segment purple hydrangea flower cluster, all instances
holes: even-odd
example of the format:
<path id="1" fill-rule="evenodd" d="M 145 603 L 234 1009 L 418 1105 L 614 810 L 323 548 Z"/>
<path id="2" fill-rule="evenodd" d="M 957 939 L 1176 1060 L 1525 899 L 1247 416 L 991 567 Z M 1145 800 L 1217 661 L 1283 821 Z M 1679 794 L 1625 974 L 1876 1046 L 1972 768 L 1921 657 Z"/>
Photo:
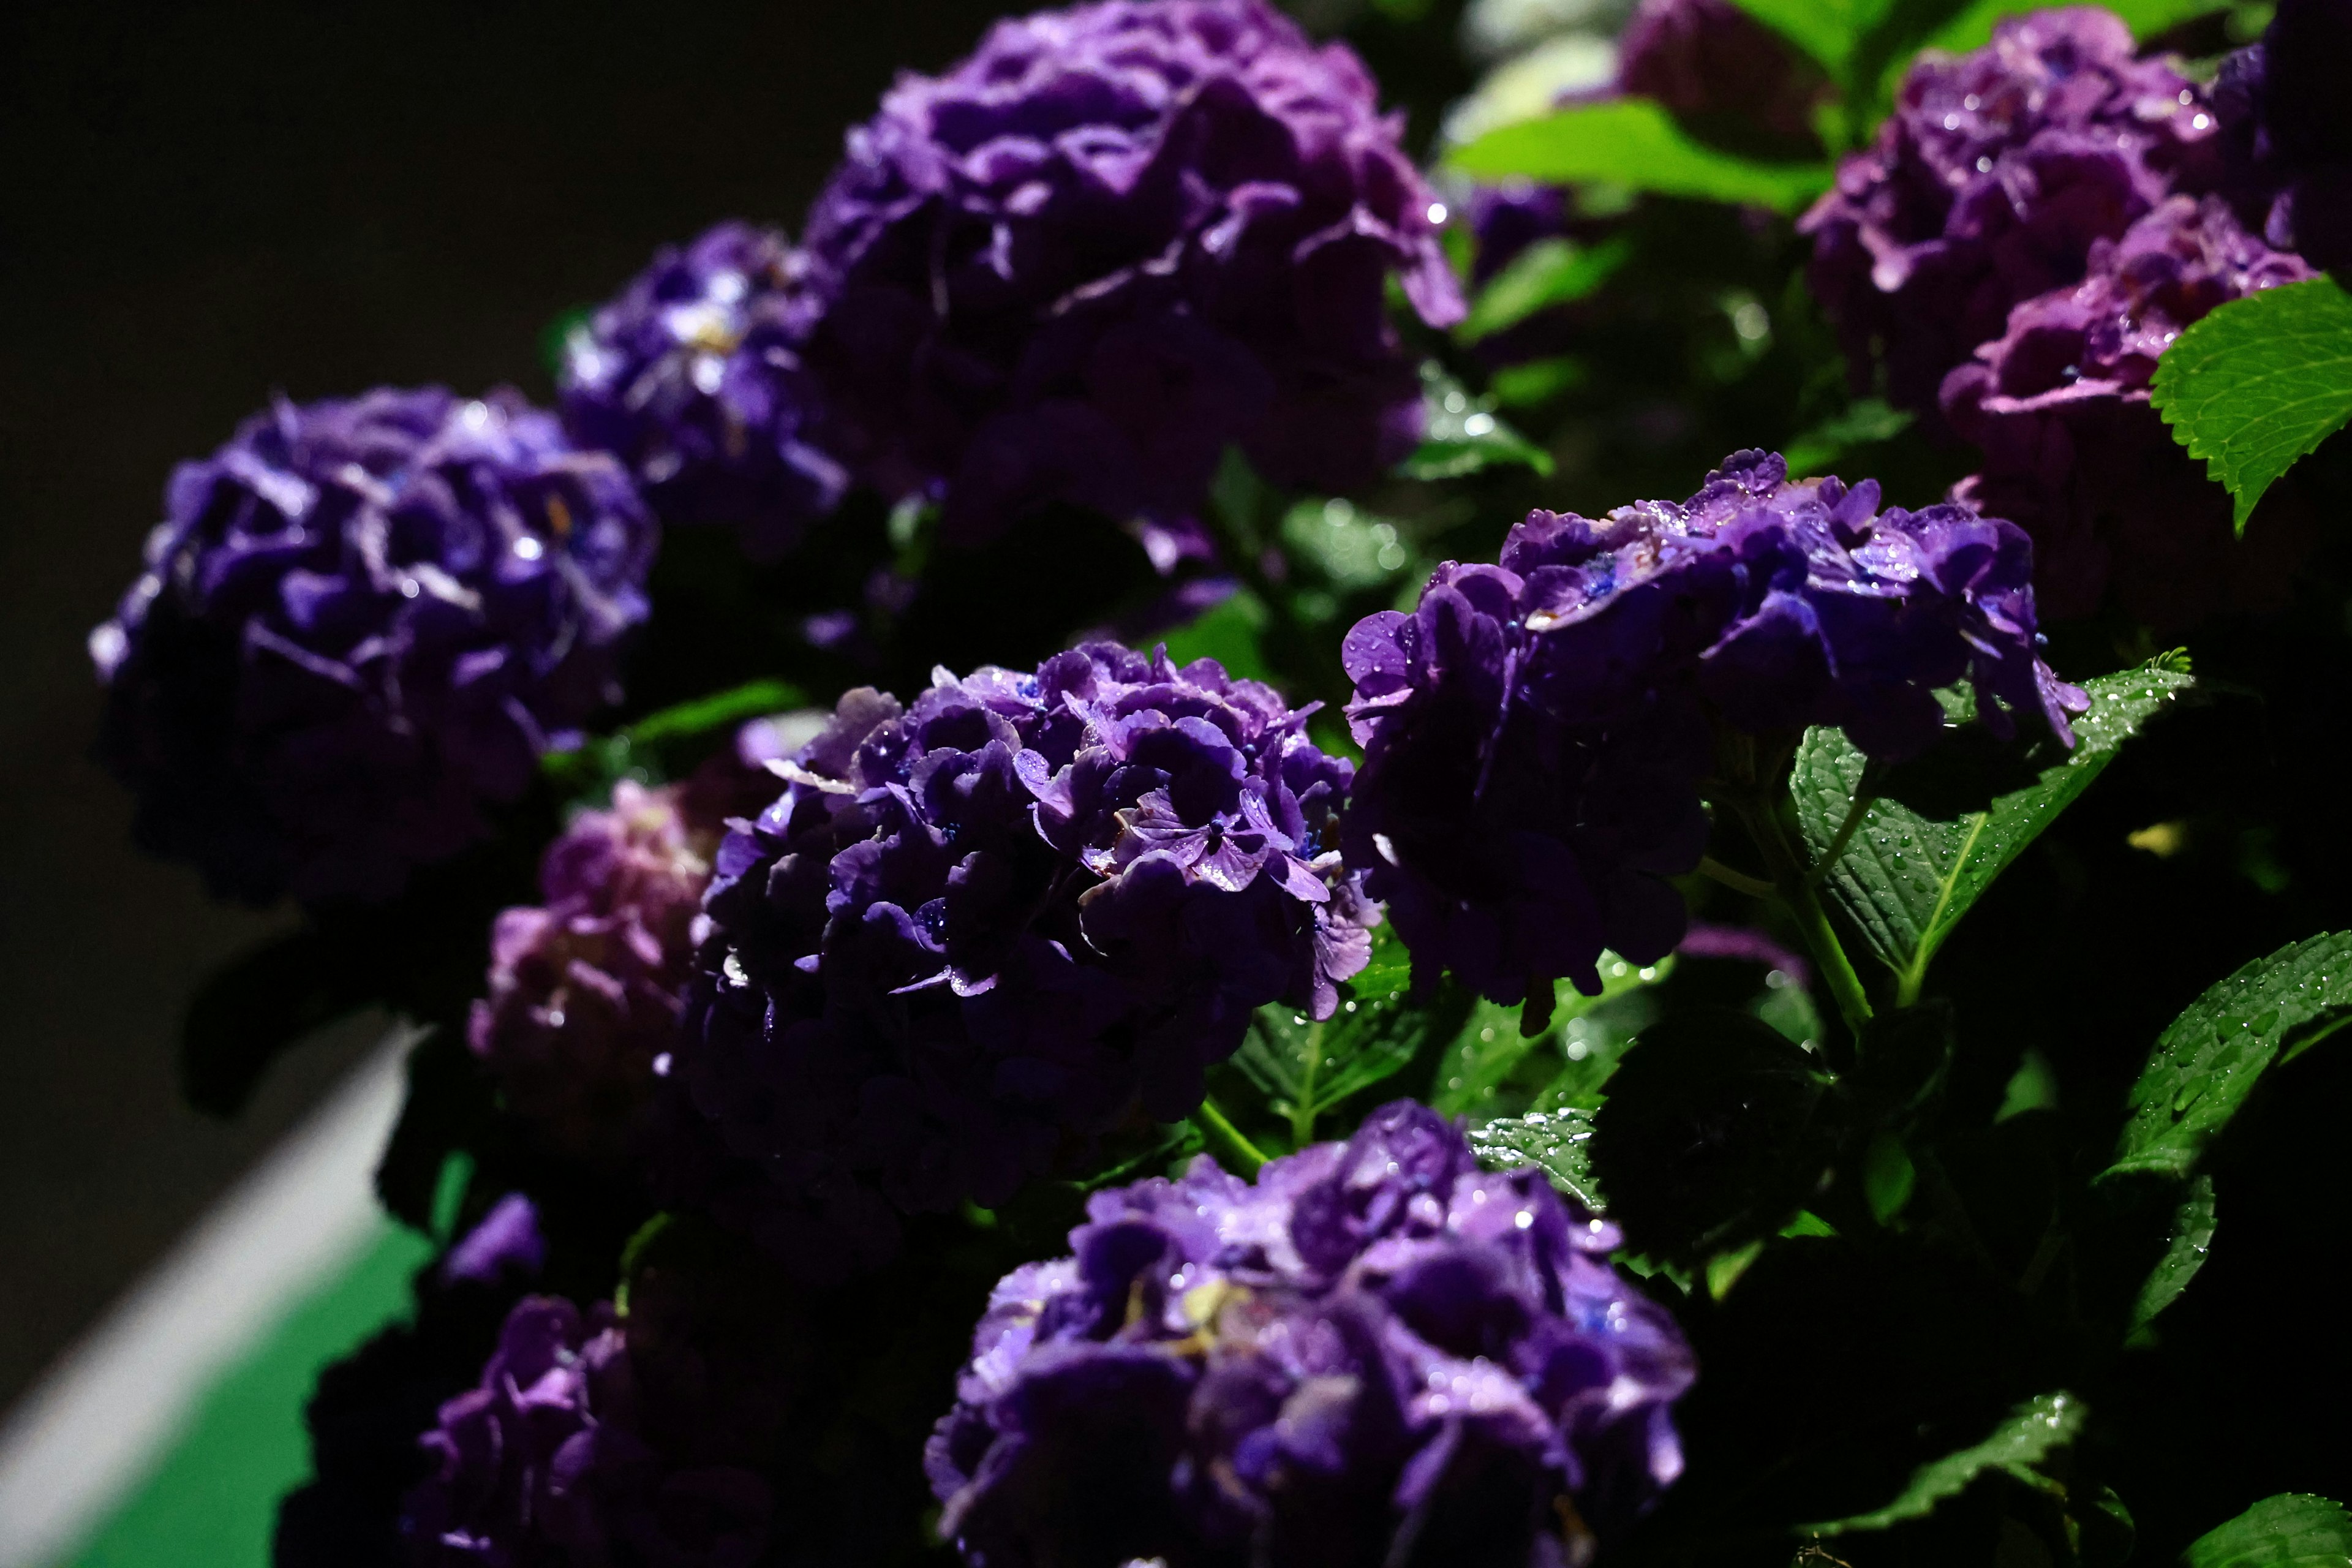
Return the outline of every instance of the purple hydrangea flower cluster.
<path id="1" fill-rule="evenodd" d="M 1277 694 L 1203 660 L 1181 668 L 1106 643 L 1053 657 L 1033 674 L 986 668 L 961 680 L 946 674 L 908 708 L 868 689 L 844 697 L 832 727 L 787 764 L 783 795 L 724 843 L 706 906 L 714 926 L 674 1079 L 667 1181 L 809 1273 L 822 1276 L 882 1261 L 897 1246 L 898 1215 L 999 1202 L 1136 1111 L 1172 1121 L 1199 1103 L 1203 1068 L 1234 1050 L 1253 1010 L 1280 998 L 1325 1017 L 1338 1006 L 1337 984 L 1365 965 L 1378 914 L 1340 865 L 1336 838 L 1351 769 L 1318 750 Z"/>
<path id="2" fill-rule="evenodd" d="M 942 495 L 951 536 L 985 539 L 1030 507 L 1071 502 L 1123 518 L 1181 519 L 1197 509 L 1223 447 L 1240 441 L 1264 473 L 1282 484 L 1346 490 L 1408 452 L 1420 433 L 1420 386 L 1385 311 L 1384 289 L 1393 275 L 1425 321 L 1443 327 L 1464 308 L 1437 242 L 1441 212 L 1402 145 L 1402 118 L 1380 114 L 1374 82 L 1344 46 L 1317 46 L 1264 0 L 1106 0 L 997 24 L 974 56 L 940 78 L 901 77 L 875 120 L 850 134 L 846 160 L 814 206 L 803 238 L 823 311 L 807 353 L 825 392 L 828 441 L 856 474 L 889 495 Z"/>
<path id="3" fill-rule="evenodd" d="M 2352 104 L 2342 89 L 2343 63 L 2352 59 L 2352 8 L 2338 0 L 2282 0 L 2262 42 L 2225 61 L 2214 95 L 2227 131 L 2235 185 L 2250 199 L 2250 216 L 2271 246 L 2298 251 L 2313 267 L 2335 271 L 2352 266 Z"/>
<path id="4" fill-rule="evenodd" d="M 777 1519 L 773 1489 L 763 1473 L 792 1410 L 792 1377 L 776 1364 L 777 1350 L 713 1331 L 689 1297 L 668 1302 L 657 1291 L 634 1289 L 626 1319 L 601 1302 L 585 1314 L 562 1297 L 526 1297 L 509 1315 L 478 1384 L 441 1405 L 436 1426 L 420 1439 L 432 1470 L 405 1498 L 399 1528 L 417 1565 L 608 1568 L 640 1563 L 693 1568 L 750 1568 L 762 1557 Z"/>
<path id="5" fill-rule="evenodd" d="M 1756 735 L 1835 724 L 1872 757 L 1900 760 L 1932 743 L 1945 721 L 1934 690 L 1968 680 L 1986 724 L 2007 734 L 2015 710 L 2032 713 L 2071 744 L 2066 712 L 2084 700 L 2038 659 L 2031 548 L 2021 529 L 1955 504 L 1880 513 L 1876 482 L 1789 481 L 1780 456 L 1751 450 L 1733 455 L 1687 503 L 1642 502 L 1597 521 L 1538 510 L 1512 530 L 1496 565 L 1442 564 L 1412 613 L 1383 612 L 1358 623 L 1342 650 L 1357 695 L 1348 715 L 1367 753 L 1347 820 L 1346 850 L 1417 958 L 1505 1005 L 1548 994 L 1556 976 L 1598 993 L 1597 957 L 1605 947 L 1640 963 L 1664 958 L 1683 936 L 1686 911 L 1668 878 L 1696 869 L 1708 836 L 1700 786 L 1715 758 L 1709 721 Z"/>
<path id="6" fill-rule="evenodd" d="M 797 543 L 809 521 L 833 510 L 848 482 L 841 466 L 814 443 L 814 399 L 800 355 L 814 310 L 802 275 L 805 266 L 780 233 L 726 222 L 683 249 L 666 249 L 619 296 L 571 332 L 563 351 L 562 408 L 568 426 L 582 441 L 620 454 L 640 479 L 648 499 L 668 523 L 733 525 L 754 560 L 775 560 Z"/>
<path id="7" fill-rule="evenodd" d="M 2035 12 L 2000 24 L 1988 47 L 1950 59 L 1932 58 L 1912 69 L 1874 145 L 1843 163 L 1834 185 L 1800 225 L 1815 241 L 1811 279 L 1862 374 L 1877 349 L 1885 363 L 1889 397 L 1899 406 L 1931 414 L 1945 374 L 2004 331 L 2011 310 L 2021 301 L 2080 281 L 2095 242 L 2116 239 L 2169 194 L 2212 191 L 2223 171 L 2216 112 L 2207 92 L 2162 60 L 2136 58 L 2129 28 L 2110 12 L 2087 7 Z"/>
<path id="8" fill-rule="evenodd" d="M 755 756 L 718 756 L 685 783 L 650 788 L 625 779 L 614 784 L 610 809 L 583 811 L 546 851 L 540 868 L 543 904 L 504 910 L 493 925 L 488 995 L 472 1005 L 468 1044 L 497 1079 L 509 1107 L 553 1148 L 572 1157 L 611 1168 L 622 1163 L 636 1146 L 656 1081 L 653 1063 L 676 1046 L 686 984 L 693 971 L 696 921 L 729 819 L 754 815 L 773 796 L 775 781 Z"/>
<path id="9" fill-rule="evenodd" d="M 2149 404 L 2157 360 L 2183 330 L 2222 303 L 2315 275 L 2299 257 L 2275 250 L 2244 229 L 2221 197 L 2172 196 L 2140 219 L 2118 240 L 2095 242 L 2082 282 L 2018 304 L 2004 331 L 1947 377 L 1941 401 L 1954 429 L 1984 451 L 1983 470 L 1958 488 L 1959 499 L 2017 521 L 2033 536 L 2040 605 L 2053 619 L 2095 613 L 2110 590 L 2135 619 L 2171 631 L 2225 606 L 2257 607 L 2283 597 L 2301 542 L 2273 508 L 2239 547 L 2229 498 L 2179 446 Z"/>
<path id="10" fill-rule="evenodd" d="M 1376 1112 L 1349 1142 L 1319 1144 L 1268 1164 L 1247 1184 L 1200 1158 L 1180 1180 L 1153 1179 L 1094 1196 L 1068 1258 L 1023 1267 L 999 1283 L 927 1459 L 948 1534 L 975 1567 L 1159 1559 L 1176 1568 L 1249 1563 L 1577 1564 L 1677 1478 L 1683 1461 L 1669 1410 L 1696 1376 L 1692 1355 L 1669 1315 L 1637 1293 L 1603 1260 L 1620 1236 L 1560 1197 L 1537 1172 L 1482 1173 L 1456 1129 L 1425 1108 L 1402 1100 Z"/>
<path id="11" fill-rule="evenodd" d="M 1754 133 L 1779 144 L 1817 145 L 1812 116 L 1831 93 L 1826 79 L 1777 34 L 1727 0 L 1643 0 L 1619 37 L 1618 83 L 1623 92 L 1651 99 L 1701 126 Z"/>
<path id="12" fill-rule="evenodd" d="M 505 392 L 475 402 L 425 388 L 299 405 L 281 401 L 249 421 L 211 458 L 181 466 L 167 489 L 166 519 L 148 537 L 145 571 L 89 644 L 109 696 L 100 755 L 139 795 L 137 837 L 152 851 L 196 862 L 216 892 L 262 903 L 289 890 L 301 900 L 383 900 L 398 892 L 413 869 L 488 836 L 483 806 L 521 795 L 543 751 L 568 743 L 577 726 L 616 696 L 616 646 L 647 614 L 642 586 L 658 535 L 627 474 L 607 456 L 572 447 L 553 419 Z"/>

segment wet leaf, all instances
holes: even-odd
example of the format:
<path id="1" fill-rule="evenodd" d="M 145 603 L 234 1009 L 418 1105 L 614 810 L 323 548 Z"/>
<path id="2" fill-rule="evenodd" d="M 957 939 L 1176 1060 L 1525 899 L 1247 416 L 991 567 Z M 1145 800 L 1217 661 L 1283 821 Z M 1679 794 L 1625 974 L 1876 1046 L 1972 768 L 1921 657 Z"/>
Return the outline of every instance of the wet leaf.
<path id="1" fill-rule="evenodd" d="M 2192 1542 L 2184 1554 L 2186 1568 L 2346 1568 L 2352 1563 L 2352 1517 L 2339 1502 L 2306 1494 L 2281 1494 L 2257 1503 L 2243 1513 Z"/>
<path id="2" fill-rule="evenodd" d="M 2352 1020 L 2352 932 L 2307 939 L 2246 965 L 2200 995 L 2161 1036 L 2130 1098 L 2131 1114 L 2104 1182 L 2135 1172 L 2185 1176 L 2240 1110 L 2265 1071 Z"/>
<path id="3" fill-rule="evenodd" d="M 2009 777 L 1995 769 L 1984 789 L 1973 797 L 1952 784 L 1967 771 L 1954 766 L 1948 749 L 1990 739 L 1972 725 L 1948 732 L 1949 743 L 1907 770 L 1921 787 L 1913 791 L 1890 778 L 1823 879 L 1834 897 L 1897 978 L 1901 1002 L 1915 1001 L 1937 949 L 1996 878 L 2098 776 L 2126 741 L 2193 681 L 2189 675 L 2160 662 L 2086 683 L 2092 708 L 2074 721 L 2077 743 L 2070 752 L 2048 737 L 2031 746 L 1999 749 Z M 1838 731 L 1816 727 L 1799 748 L 1790 785 L 1809 849 L 1816 860 L 1832 847 L 1859 791 L 1870 786 L 1864 756 Z"/>
<path id="4" fill-rule="evenodd" d="M 1539 1048 L 1555 1048 L 1575 1030 L 1575 1026 L 1606 1005 L 1664 979 L 1674 965 L 1671 958 L 1656 965 L 1640 966 L 1604 952 L 1598 963 L 1603 987 L 1598 995 L 1585 996 L 1565 981 L 1557 982 L 1552 1018 L 1545 1031 L 1531 1038 L 1522 1034 L 1519 1023 L 1521 1008 L 1479 1001 L 1450 1048 L 1441 1057 L 1428 1101 L 1433 1108 L 1446 1115 L 1476 1115 L 1519 1065 Z"/>
<path id="5" fill-rule="evenodd" d="M 1294 1147 L 1314 1141 L 1318 1122 L 1402 1072 L 1419 1058 L 1429 1058 L 1459 1029 L 1468 1002 L 1449 986 L 1420 1001 L 1410 995 L 1411 958 L 1390 924 L 1375 931 L 1373 959 L 1347 986 L 1339 1011 L 1330 1020 L 1314 1021 L 1280 1004 L 1259 1010 L 1233 1063 L 1265 1099 L 1267 1110 L 1287 1123 Z"/>
<path id="6" fill-rule="evenodd" d="M 2211 1177 L 2200 1173 L 2189 1184 L 2176 1210 L 2165 1255 L 2143 1283 L 2133 1307 L 2127 1331 L 2136 1334 L 2182 1293 L 2206 1260 L 2216 1228 L 2215 1196 Z"/>
<path id="7" fill-rule="evenodd" d="M 1806 1532 L 1821 1536 L 1879 1531 L 1905 1521 L 1926 1517 L 1941 1503 L 1957 1496 L 1979 1476 L 1998 1470 L 2036 1486 L 2042 1482 L 2032 1468 L 2073 1442 L 2082 1427 L 2086 1410 L 2073 1395 L 2061 1392 L 2039 1395 L 2018 1407 L 1984 1440 L 1918 1468 L 1900 1494 L 1885 1507 L 1848 1518 L 1804 1526 Z"/>
<path id="8" fill-rule="evenodd" d="M 2352 418 L 2352 295 L 2328 278 L 2263 290 L 2223 305 L 2187 330 L 2159 359 L 2152 388 L 2154 405 L 2192 457 L 2206 460 L 2211 476 L 2230 490 L 2235 501 L 2235 526 L 2242 534 L 2255 507 L 2270 486 Z"/>
<path id="9" fill-rule="evenodd" d="M 1494 414 L 1495 398 L 1471 396 L 1460 384 L 1433 363 L 1423 365 L 1424 436 L 1421 445 L 1398 470 L 1409 478 L 1428 480 L 1459 478 L 1498 465 L 1520 465 L 1548 477 L 1553 469 L 1552 457 Z"/>
<path id="10" fill-rule="evenodd" d="M 1597 1214 L 1606 1208 L 1591 1170 L 1588 1149 L 1593 1134 L 1592 1113 L 1577 1108 L 1553 1112 L 1531 1111 L 1523 1117 L 1496 1120 L 1469 1132 L 1469 1142 L 1482 1167 L 1498 1172 L 1530 1167 L 1541 1169 L 1559 1190 Z"/>

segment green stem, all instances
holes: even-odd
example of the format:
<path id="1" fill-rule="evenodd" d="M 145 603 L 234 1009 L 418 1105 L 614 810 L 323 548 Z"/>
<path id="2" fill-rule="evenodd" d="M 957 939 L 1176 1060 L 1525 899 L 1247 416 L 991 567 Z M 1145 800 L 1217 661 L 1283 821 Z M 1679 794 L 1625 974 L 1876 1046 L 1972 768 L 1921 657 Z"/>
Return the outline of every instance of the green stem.
<path id="1" fill-rule="evenodd" d="M 1740 802 L 1737 808 L 1764 856 L 1780 896 L 1787 902 L 1823 973 L 1847 1027 L 1857 1042 L 1874 1013 L 1864 987 L 1834 931 L 1811 879 L 1791 848 L 1769 802 L 1749 800 Z"/>
<path id="2" fill-rule="evenodd" d="M 1322 1062 L 1321 1042 L 1324 1025 L 1319 1021 L 1310 1024 L 1305 1046 L 1305 1060 L 1297 1102 L 1294 1105 L 1290 1118 L 1293 1146 L 1303 1149 L 1312 1142 L 1316 1118 L 1314 1092 Z"/>
<path id="3" fill-rule="evenodd" d="M 1774 883 L 1741 872 L 1710 857 L 1702 858 L 1698 869 L 1701 874 L 1727 888 L 1749 897 L 1765 898 L 1772 896 L 1777 890 Z"/>
<path id="4" fill-rule="evenodd" d="M 1195 1121 L 1209 1137 L 1212 1142 L 1219 1144 L 1243 1168 L 1240 1173 L 1253 1177 L 1267 1162 L 1268 1157 L 1250 1142 L 1229 1119 L 1213 1099 L 1204 1097 L 1194 1117 Z"/>

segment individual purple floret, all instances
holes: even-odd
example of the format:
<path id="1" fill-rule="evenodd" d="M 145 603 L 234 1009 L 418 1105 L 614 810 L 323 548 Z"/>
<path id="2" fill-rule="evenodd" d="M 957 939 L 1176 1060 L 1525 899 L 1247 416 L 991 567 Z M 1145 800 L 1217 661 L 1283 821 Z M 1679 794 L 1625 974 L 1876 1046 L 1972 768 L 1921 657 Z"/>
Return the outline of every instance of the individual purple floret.
<path id="1" fill-rule="evenodd" d="M 1968 680 L 1984 722 L 2000 734 L 2025 710 L 2072 744 L 2065 713 L 2084 701 L 2038 660 L 2030 543 L 2018 527 L 1953 504 L 1880 513 L 1876 482 L 1790 481 L 1778 455 L 1735 453 L 1687 503 L 1642 502 L 1597 521 L 1538 510 L 1511 531 L 1497 565 L 1442 564 L 1412 613 L 1381 612 L 1356 625 L 1342 651 L 1357 693 L 1348 715 L 1367 753 L 1347 821 L 1346 851 L 1417 959 L 1506 1005 L 1549 994 L 1556 976 L 1596 994 L 1603 948 L 1641 964 L 1664 958 L 1685 933 L 1685 909 L 1666 879 L 1696 869 L 1707 840 L 1700 784 L 1716 759 L 1710 721 L 1749 734 L 1790 735 L 1806 725 L 1839 725 L 1871 757 L 1895 761 L 1924 750 L 1944 726 L 1936 689 Z"/>
<path id="2" fill-rule="evenodd" d="M 1401 1100 L 1375 1113 L 1349 1142 L 1318 1144 L 1268 1164 L 1247 1184 L 1199 1158 L 1180 1180 L 1152 1179 L 1095 1195 L 1066 1258 L 1021 1268 L 998 1284 L 927 1458 L 946 1534 L 975 1568 L 1160 1560 L 1172 1568 L 1302 1563 L 1340 1567 L 1500 1563 L 1566 1568 L 1635 1519 L 1683 1468 L 1670 1406 L 1695 1381 L 1695 1362 L 1675 1324 L 1603 1261 L 1620 1235 L 1560 1197 L 1538 1172 L 1482 1173 L 1456 1129 L 1425 1108 Z"/>
<path id="3" fill-rule="evenodd" d="M 815 391 L 800 361 L 814 310 L 802 277 L 803 264 L 781 234 L 730 221 L 714 227 L 682 251 L 667 247 L 619 296 L 571 332 L 565 345 L 561 380 L 563 417 L 580 441 L 617 453 L 635 471 L 655 508 L 667 523 L 732 525 L 755 560 L 775 560 L 797 543 L 810 521 L 832 510 L 847 485 L 843 468 L 811 440 L 817 421 Z"/>
<path id="4" fill-rule="evenodd" d="M 1622 91 L 1656 100 L 1672 111 L 1702 126 L 1755 133 L 1780 144 L 1817 144 L 1812 115 L 1831 94 L 1825 78 L 1779 36 L 1727 0 L 1643 0 L 1619 37 L 1618 83 Z"/>
<path id="5" fill-rule="evenodd" d="M 666 1178 L 676 1195 L 754 1233 L 774 1256 L 820 1278 L 881 1262 L 897 1246 L 898 1214 L 1002 1203 L 1026 1176 L 1056 1169 L 1136 1111 L 1172 1121 L 1198 1105 L 1205 1068 L 1234 1051 L 1255 1008 L 1279 999 L 1328 1017 L 1342 981 L 1364 967 L 1378 914 L 1340 865 L 1336 838 L 1351 769 L 1318 750 L 1276 692 L 1203 660 L 1181 668 L 1111 644 L 1091 644 L 1048 659 L 1034 675 L 994 668 L 939 681 L 908 708 L 868 689 L 844 697 L 832 727 L 786 765 L 783 796 L 724 844 L 706 907 L 714 927 L 672 1078 Z"/>
<path id="6" fill-rule="evenodd" d="M 505 392 L 470 402 L 434 387 L 297 405 L 279 400 L 210 458 L 180 466 L 167 489 L 166 520 L 148 536 L 145 570 L 89 647 L 110 692 L 100 754 L 139 795 L 136 836 L 152 852 L 195 861 L 216 893 L 262 904 L 289 890 L 305 902 L 384 899 L 399 892 L 412 870 L 488 836 L 484 806 L 521 795 L 542 752 L 571 743 L 578 725 L 616 697 L 616 647 L 647 612 L 642 585 L 657 544 L 657 529 L 625 471 L 608 456 L 572 447 L 553 418 Z"/>
<path id="7" fill-rule="evenodd" d="M 421 1439 L 432 1469 L 404 1502 L 400 1529 L 419 1568 L 618 1568 L 624 1564 L 674 1564 L 680 1568 L 749 1568 L 760 1559 L 776 1522 L 771 1485 L 759 1471 L 770 1426 L 784 1405 L 751 1367 L 698 1354 L 691 1323 L 667 1323 L 635 1300 L 625 1323 L 602 1303 L 584 1315 L 562 1298 L 530 1297 L 513 1308 L 478 1385 L 441 1405 L 436 1426 Z"/>
<path id="8" fill-rule="evenodd" d="M 1999 336 L 2017 303 L 2080 280 L 2095 241 L 2116 239 L 2168 194 L 2212 191 L 2222 170 L 2215 112 L 2206 92 L 2162 60 L 2136 60 L 2130 30 L 2111 13 L 2086 7 L 2037 12 L 2000 24 L 1990 45 L 1955 58 L 1932 58 L 1913 68 L 1873 147 L 1844 161 L 1833 187 L 1800 224 L 1815 243 L 1811 279 L 1865 384 L 1873 358 L 1884 358 L 1889 398 L 1898 406 L 1932 413 L 1942 377 L 1982 342 Z"/>
<path id="9" fill-rule="evenodd" d="M 2297 256 L 2274 250 L 2242 227 L 2221 198 L 2171 197 L 2140 219 L 2120 240 L 2095 244 L 2084 281 L 2020 303 L 2003 333 L 1946 378 L 1941 403 L 1954 430 L 1984 450 L 1983 470 L 1958 487 L 1962 500 L 2015 521 L 2033 536 L 2037 595 L 2046 615 L 2060 619 L 2095 613 L 2111 590 L 2133 618 L 2169 633 L 2223 607 L 2263 607 L 2284 600 L 2301 542 L 2273 509 L 2238 543 L 2230 499 L 2178 445 L 2149 402 L 2157 360 L 2184 330 L 2222 303 L 2315 275 Z"/>
<path id="10" fill-rule="evenodd" d="M 1182 519 L 1197 510 L 1223 448 L 1236 440 L 1276 483 L 1329 490 L 1352 489 L 1410 451 L 1421 432 L 1420 384 L 1385 311 L 1384 290 L 1393 276 L 1425 322 L 1450 325 L 1464 307 L 1437 241 L 1443 213 L 1402 146 L 1402 118 L 1380 113 L 1373 80 L 1343 45 L 1317 46 L 1264 0 L 1109 0 L 998 23 L 971 58 L 940 78 L 902 76 L 872 121 L 850 133 L 845 161 L 812 210 L 804 238 L 824 313 L 808 356 L 829 396 L 828 445 L 885 494 L 940 496 L 951 535 L 985 539 L 1033 507 L 1070 502 L 1120 518 Z"/>
<path id="11" fill-rule="evenodd" d="M 2298 251 L 2314 268 L 2334 271 L 2352 267 L 2352 101 L 2343 90 L 2344 66 L 2352 59 L 2352 6 L 2342 0 L 2283 0 L 2261 43 L 2226 60 L 2213 93 L 2231 156 L 2232 193 L 2248 206 L 2250 219 L 2273 247 Z"/>
<path id="12" fill-rule="evenodd" d="M 774 795 L 775 780 L 766 770 L 729 754 L 714 760 L 684 783 L 652 789 L 625 779 L 614 784 L 610 810 L 582 812 L 542 858 L 542 905 L 506 909 L 493 924 L 488 995 L 473 1004 L 467 1041 L 499 1084 L 508 1106 L 558 1152 L 606 1168 L 619 1164 L 637 1144 L 655 1084 L 654 1060 L 676 1046 L 686 984 L 692 973 L 696 922 L 728 819 L 755 815 Z"/>

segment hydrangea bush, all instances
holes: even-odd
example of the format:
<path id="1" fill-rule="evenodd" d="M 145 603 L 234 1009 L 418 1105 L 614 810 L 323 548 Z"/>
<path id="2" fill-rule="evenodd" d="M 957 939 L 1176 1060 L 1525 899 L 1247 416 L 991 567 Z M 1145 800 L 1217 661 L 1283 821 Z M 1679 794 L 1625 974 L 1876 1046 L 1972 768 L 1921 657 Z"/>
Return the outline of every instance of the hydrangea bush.
<path id="1" fill-rule="evenodd" d="M 1635 7 L 1338 6 L 1292 17 L 1262 0 L 1103 0 L 995 21 L 960 64 L 890 86 L 807 212 L 717 221 L 560 333 L 556 412 L 427 389 L 273 407 L 172 479 L 142 574 L 89 644 L 107 697 L 99 755 L 137 795 L 137 835 L 232 899 L 299 905 L 290 933 L 223 973 L 190 1011 L 190 1089 L 217 1110 L 320 1019 L 379 1004 L 423 1026 L 379 1185 L 395 1214 L 442 1239 L 408 1317 L 326 1372 L 310 1410 L 316 1473 L 282 1508 L 276 1561 L 562 1568 L 1377 1568 L 2319 1561 L 2347 1550 L 2340 1403 L 2352 1372 L 2309 1259 L 2352 1237 L 2338 1194 L 2352 850 L 2328 815 L 2346 725 L 2347 324 L 2345 8 L 1844 8 L 1648 0 Z M 2288 1376 L 2244 1375 L 2249 1321 Z"/>

